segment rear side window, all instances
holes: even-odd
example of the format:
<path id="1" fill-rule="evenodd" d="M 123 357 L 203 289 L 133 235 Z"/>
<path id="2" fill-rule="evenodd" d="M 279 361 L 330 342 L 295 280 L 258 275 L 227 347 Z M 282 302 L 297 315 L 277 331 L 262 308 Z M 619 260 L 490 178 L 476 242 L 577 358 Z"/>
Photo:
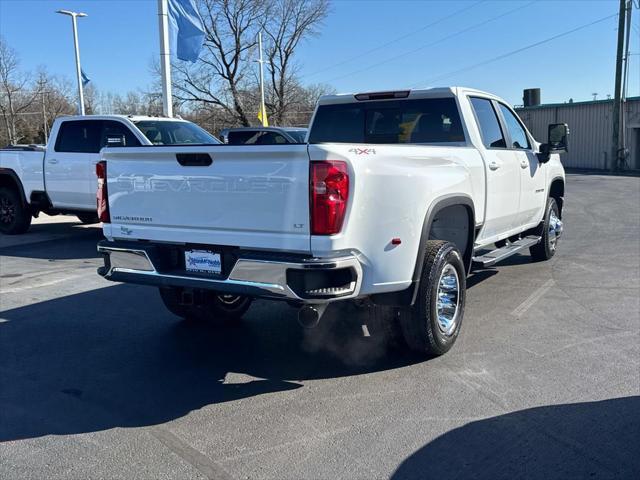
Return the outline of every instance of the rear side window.
<path id="1" fill-rule="evenodd" d="M 266 145 L 285 144 L 289 143 L 286 138 L 282 135 L 274 132 L 265 132 L 257 139 L 256 144 L 262 145 Z"/>
<path id="2" fill-rule="evenodd" d="M 307 131 L 305 130 L 287 130 L 287 133 L 294 139 L 296 143 L 304 143 Z"/>
<path id="3" fill-rule="evenodd" d="M 124 136 L 125 142 L 125 146 L 141 146 L 139 141 L 127 126 L 120 122 L 114 121 L 103 121 L 103 127 L 100 147 L 102 148 L 106 145 L 108 136 Z"/>
<path id="4" fill-rule="evenodd" d="M 506 142 L 495 111 L 491 101 L 487 99 L 472 97 L 471 101 L 482 137 L 483 143 L 486 148 L 506 148 Z"/>
<path id="5" fill-rule="evenodd" d="M 229 132 L 228 137 L 228 143 L 232 145 L 239 145 L 243 144 L 250 145 L 273 145 L 290 143 L 284 136 L 276 132 L 268 131 L 238 131 L 236 132 Z"/>
<path id="6" fill-rule="evenodd" d="M 227 136 L 227 140 L 228 144 L 235 145 L 249 144 L 249 143 L 253 144 L 257 138 L 259 132 L 253 131 L 230 131 Z"/>
<path id="7" fill-rule="evenodd" d="M 82 120 L 78 121 L 67 121 L 62 123 L 56 140 L 55 149 L 56 152 L 86 153 L 99 153 L 101 146 L 101 139 L 102 121 L 98 120 Z"/>
<path id="8" fill-rule="evenodd" d="M 502 104 L 499 104 L 499 106 L 505 121 L 506 127 L 510 135 L 512 144 L 511 147 L 518 149 L 530 149 L 530 144 L 525 131 L 520 122 L 509 108 Z"/>
<path id="9" fill-rule="evenodd" d="M 430 99 L 380 101 L 344 104 L 324 105 L 319 107 L 310 132 L 309 143 L 354 143 L 387 144 L 454 143 L 464 142 L 465 138 L 457 105 L 454 98 L 436 98 Z"/>

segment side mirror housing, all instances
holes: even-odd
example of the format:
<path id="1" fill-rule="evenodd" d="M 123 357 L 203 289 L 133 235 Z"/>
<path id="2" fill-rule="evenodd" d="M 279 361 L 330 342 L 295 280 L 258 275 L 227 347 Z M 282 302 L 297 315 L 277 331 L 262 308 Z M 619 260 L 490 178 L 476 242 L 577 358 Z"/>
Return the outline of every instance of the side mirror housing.
<path id="1" fill-rule="evenodd" d="M 568 150 L 568 143 L 569 129 L 567 124 L 561 123 L 550 124 L 548 128 L 548 142 L 540 145 L 540 151 L 538 154 L 538 158 L 541 163 L 545 163 L 549 161 L 551 154 L 567 152 Z"/>
<path id="2" fill-rule="evenodd" d="M 556 124 L 550 124 L 548 128 L 548 139 L 549 153 L 560 153 L 568 151 L 568 145 L 569 129 L 567 124 L 561 123 Z"/>

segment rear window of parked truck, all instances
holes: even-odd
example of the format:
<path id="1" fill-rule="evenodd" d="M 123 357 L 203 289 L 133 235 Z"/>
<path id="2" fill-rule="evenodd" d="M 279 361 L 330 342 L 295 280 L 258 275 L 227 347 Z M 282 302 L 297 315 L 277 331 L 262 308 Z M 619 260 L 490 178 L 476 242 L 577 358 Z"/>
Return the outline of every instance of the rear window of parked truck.
<path id="1" fill-rule="evenodd" d="M 309 143 L 355 143 L 378 144 L 425 144 L 458 143 L 465 142 L 465 134 L 455 98 L 434 98 L 427 99 L 376 101 L 357 103 L 322 105 L 318 108 L 311 130 Z"/>

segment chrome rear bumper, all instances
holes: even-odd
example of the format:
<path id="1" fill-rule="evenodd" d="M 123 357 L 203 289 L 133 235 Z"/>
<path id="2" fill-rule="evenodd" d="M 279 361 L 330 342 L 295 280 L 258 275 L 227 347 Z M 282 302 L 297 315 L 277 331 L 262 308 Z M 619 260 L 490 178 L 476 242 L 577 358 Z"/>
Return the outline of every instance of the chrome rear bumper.
<path id="1" fill-rule="evenodd" d="M 333 258 L 306 258 L 279 260 L 268 258 L 256 258 L 257 253 L 252 253 L 250 259 L 239 256 L 226 276 L 209 277 L 177 269 L 163 269 L 156 265 L 163 264 L 154 250 L 156 246 L 148 244 L 133 247 L 132 242 L 115 242 L 103 241 L 98 244 L 98 252 L 104 256 L 106 266 L 99 268 L 98 273 L 108 280 L 149 285 L 206 289 L 237 294 L 310 303 L 321 303 L 358 297 L 362 280 L 362 267 L 355 255 L 340 256 Z"/>

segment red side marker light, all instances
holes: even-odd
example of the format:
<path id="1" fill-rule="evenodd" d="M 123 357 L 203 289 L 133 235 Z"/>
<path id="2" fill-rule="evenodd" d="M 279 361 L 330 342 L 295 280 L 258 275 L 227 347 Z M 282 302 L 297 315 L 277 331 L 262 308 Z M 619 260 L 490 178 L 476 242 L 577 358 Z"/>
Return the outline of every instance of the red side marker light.
<path id="1" fill-rule="evenodd" d="M 400 238 L 398 237 L 394 237 L 396 238 L 392 238 L 391 243 L 393 245 L 400 245 L 402 243 Z"/>

